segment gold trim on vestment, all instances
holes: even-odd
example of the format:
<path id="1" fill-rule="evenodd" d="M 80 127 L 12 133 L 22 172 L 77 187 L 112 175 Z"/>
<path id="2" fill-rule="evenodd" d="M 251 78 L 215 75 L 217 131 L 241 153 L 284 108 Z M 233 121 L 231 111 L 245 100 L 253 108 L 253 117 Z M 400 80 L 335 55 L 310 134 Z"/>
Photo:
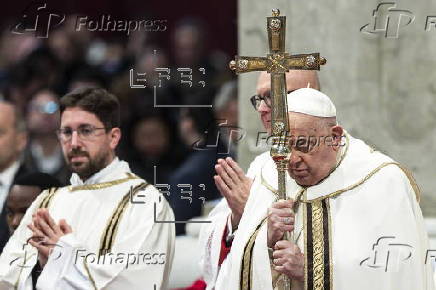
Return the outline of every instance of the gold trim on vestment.
<path id="1" fill-rule="evenodd" d="M 85 269 L 87 273 L 91 283 L 92 283 L 94 290 L 98 290 L 97 286 L 96 285 L 95 281 L 91 274 L 88 266 L 86 262 L 86 258 L 84 259 L 83 260 L 83 264 Z"/>
<path id="2" fill-rule="evenodd" d="M 101 238 L 100 247 L 98 254 L 100 255 L 104 255 L 111 252 L 112 246 L 114 242 L 122 216 L 132 196 L 149 186 L 150 184 L 145 183 L 141 183 L 134 187 L 132 186 L 128 193 L 125 194 L 114 211 L 105 229 L 102 234 Z M 90 270 L 86 262 L 86 259 L 84 259 L 84 266 L 87 273 L 93 285 L 94 289 L 97 289 L 95 281 L 91 274 Z"/>
<path id="3" fill-rule="evenodd" d="M 258 233 L 260 230 L 262 226 L 267 220 L 267 218 L 264 218 L 257 227 L 254 232 L 250 237 L 244 249 L 243 256 L 240 274 L 240 289 L 243 290 L 250 290 L 252 287 L 252 281 L 251 268 L 253 255 L 253 250 Z"/>
<path id="4" fill-rule="evenodd" d="M 305 243 L 304 241 L 305 251 L 304 255 L 305 263 L 305 289 L 310 290 L 332 290 L 333 286 L 332 267 L 333 269 L 332 258 L 332 242 L 331 237 L 332 227 L 329 203 L 329 199 L 327 199 L 308 204 L 304 204 L 305 232 Z"/>
<path id="5" fill-rule="evenodd" d="M 418 202 L 420 199 L 420 189 L 409 170 L 396 162 L 385 162 L 374 169 L 358 182 L 345 188 L 317 198 L 309 200 L 307 198 L 306 187 L 301 190 L 297 196 L 302 195 L 302 198 L 296 198 L 297 202 L 301 201 L 303 204 L 303 220 L 304 236 L 305 240 L 304 245 L 304 258 L 305 262 L 304 267 L 304 290 L 322 290 L 326 289 L 333 290 L 333 276 L 332 227 L 332 222 L 330 210 L 329 198 L 336 197 L 345 192 L 353 189 L 361 185 L 383 168 L 390 165 L 396 165 L 404 172 L 408 179 L 410 184 L 414 191 Z M 254 232 L 244 250 L 244 266 L 251 265 L 252 253 L 249 255 L 250 263 L 245 261 L 248 247 L 253 248 L 258 231 Z M 311 261 L 312 268 L 308 269 L 308 235 L 311 235 L 313 254 L 313 261 Z M 263 166 L 261 169 L 261 184 L 277 196 L 277 191 L 267 182 L 263 176 Z M 346 133 L 347 142 L 346 146 L 336 167 L 340 165 L 348 151 L 348 136 Z M 311 208 L 311 226 L 310 224 L 311 233 L 308 233 L 308 207 Z M 313 284 L 311 284 L 311 289 L 308 289 L 308 282 L 309 276 L 313 277 Z M 243 282 L 247 283 L 247 281 L 241 280 L 241 286 L 243 286 Z M 243 277 L 241 271 L 241 279 L 245 277 Z M 240 288 L 244 290 L 250 288 Z M 248 271 L 245 267 L 243 270 Z M 327 265 L 329 269 L 325 269 Z M 323 210 L 323 203 L 325 207 Z"/>
<path id="6" fill-rule="evenodd" d="M 81 190 L 98 190 L 100 189 L 109 187 L 123 183 L 133 179 L 138 179 L 140 178 L 132 173 L 126 173 L 127 177 L 125 178 L 120 179 L 107 182 L 100 183 L 94 184 L 90 184 L 74 186 L 68 186 L 68 190 L 71 192 Z"/>
<path id="7" fill-rule="evenodd" d="M 333 226 L 331 215 L 330 204 L 330 200 L 326 200 L 326 204 L 328 216 L 328 223 L 329 229 L 328 233 L 329 247 L 328 252 L 329 250 L 329 262 L 328 260 L 330 267 L 329 266 L 330 273 L 330 290 L 333 290 L 333 250 L 332 252 L 333 246 L 333 242 L 332 238 Z"/>
<path id="8" fill-rule="evenodd" d="M 105 229 L 102 234 L 100 246 L 99 255 L 104 254 L 110 252 L 115 239 L 120 221 L 130 199 L 140 191 L 151 185 L 147 183 L 142 183 L 132 188 L 125 194 L 114 211 Z"/>
<path id="9" fill-rule="evenodd" d="M 307 243 L 307 232 L 308 234 L 307 225 L 307 217 L 306 219 L 307 213 L 307 204 L 304 203 L 302 204 L 303 208 L 303 218 L 304 238 L 304 288 L 305 290 L 309 290 L 308 287 L 307 283 L 308 279 L 308 259 L 307 252 L 308 254 Z M 307 191 L 304 191 L 303 194 L 303 198 L 307 198 Z"/>
<path id="10" fill-rule="evenodd" d="M 26 267 L 24 267 L 26 264 L 28 260 L 29 262 L 30 258 L 32 258 L 35 254 L 36 253 L 31 254 L 26 260 L 26 256 L 27 252 L 25 249 L 24 258 L 24 263 L 22 267 L 20 267 L 20 271 L 17 279 L 14 285 L 14 289 L 16 290 L 18 289 L 20 277 L 24 268 Z M 35 263 L 38 263 L 38 259 L 37 262 Z"/>
<path id="11" fill-rule="evenodd" d="M 324 290 L 324 243 L 323 220 L 323 214 L 321 200 L 316 202 L 312 203 L 312 228 L 313 250 L 313 290 Z"/>
<path id="12" fill-rule="evenodd" d="M 53 197 L 56 193 L 59 188 L 54 187 L 47 190 L 48 191 L 45 197 L 43 197 L 43 198 L 39 205 L 35 210 L 36 211 L 37 209 L 48 208 L 51 202 Z M 25 266 L 21 267 L 18 277 L 14 285 L 14 289 L 18 289 L 19 282 L 21 277 L 22 271 L 24 267 Z M 27 260 L 25 257 L 27 252 L 24 250 L 25 251 L 24 256 L 24 266 L 27 262 L 29 258 L 30 259 L 34 254 L 32 254 Z M 39 261 L 35 262 L 38 263 L 38 262 Z"/>
<path id="13" fill-rule="evenodd" d="M 278 190 L 274 189 L 273 186 L 270 185 L 265 179 L 263 175 L 263 166 L 261 169 L 261 184 L 264 186 L 273 193 L 276 197 L 277 200 L 278 198 Z"/>
<path id="14" fill-rule="evenodd" d="M 409 179 L 408 173 L 409 174 L 411 173 L 406 172 L 399 163 L 395 162 L 386 162 L 384 163 L 383 163 L 372 171 L 361 180 L 358 182 L 345 188 L 317 198 L 309 200 L 301 200 L 301 202 L 306 203 L 311 203 L 328 198 L 336 197 L 337 196 L 345 192 L 353 189 L 361 185 L 383 168 L 389 165 L 395 165 L 399 167 L 406 175 L 408 177 L 412 187 L 414 189 L 417 200 L 418 202 L 419 200 L 419 188 L 411 175 Z M 415 182 L 415 187 L 412 183 L 412 181 Z M 418 193 L 414 188 L 417 187 Z"/>
<path id="15" fill-rule="evenodd" d="M 397 164 L 402 171 L 404 172 L 408 179 L 410 184 L 411 184 L 413 190 L 414 190 L 416 198 L 418 203 L 420 202 L 421 195 L 421 191 L 419 186 L 416 181 L 411 172 L 409 169 L 400 164 Z"/>
<path id="16" fill-rule="evenodd" d="M 54 196 L 59 188 L 54 187 L 49 189 L 47 194 L 43 199 L 37 209 L 48 208 Z"/>

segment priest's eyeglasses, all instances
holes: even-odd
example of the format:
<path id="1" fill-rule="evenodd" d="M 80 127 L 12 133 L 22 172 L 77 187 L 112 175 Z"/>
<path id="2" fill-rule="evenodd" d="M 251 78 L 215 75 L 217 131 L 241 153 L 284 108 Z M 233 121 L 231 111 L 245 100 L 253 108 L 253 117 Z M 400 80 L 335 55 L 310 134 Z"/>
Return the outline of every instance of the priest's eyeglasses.
<path id="1" fill-rule="evenodd" d="M 76 131 L 78 136 L 82 140 L 89 140 L 96 136 L 97 131 L 100 130 L 105 130 L 107 129 L 103 127 L 99 128 L 91 125 L 82 125 L 77 128 L 77 129 L 73 130 L 73 129 L 68 127 L 62 128 L 60 128 L 57 132 L 58 138 L 63 142 L 67 142 L 71 141 L 72 137 L 74 131 Z"/>
<path id="2" fill-rule="evenodd" d="M 262 100 L 264 101 L 268 108 L 271 108 L 272 102 L 271 95 L 268 93 L 263 96 L 258 94 L 255 95 L 250 98 L 250 101 L 256 111 L 258 111 L 259 108 Z M 288 94 L 294 91 L 295 90 L 291 90 L 286 92 Z"/>

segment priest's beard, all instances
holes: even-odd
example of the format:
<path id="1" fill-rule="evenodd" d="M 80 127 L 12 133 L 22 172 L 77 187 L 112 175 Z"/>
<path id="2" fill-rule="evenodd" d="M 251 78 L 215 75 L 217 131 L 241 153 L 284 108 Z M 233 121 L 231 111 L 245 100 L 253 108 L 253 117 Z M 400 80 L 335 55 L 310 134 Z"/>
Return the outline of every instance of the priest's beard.
<path id="1" fill-rule="evenodd" d="M 94 158 L 91 158 L 88 152 L 78 149 L 74 149 L 67 155 L 67 163 L 71 171 L 78 174 L 80 178 L 84 181 L 94 174 L 98 172 L 102 169 L 108 165 L 110 154 L 109 152 L 100 151 L 96 154 Z M 73 157 L 86 157 L 88 161 L 86 162 L 73 162 L 71 161 Z"/>

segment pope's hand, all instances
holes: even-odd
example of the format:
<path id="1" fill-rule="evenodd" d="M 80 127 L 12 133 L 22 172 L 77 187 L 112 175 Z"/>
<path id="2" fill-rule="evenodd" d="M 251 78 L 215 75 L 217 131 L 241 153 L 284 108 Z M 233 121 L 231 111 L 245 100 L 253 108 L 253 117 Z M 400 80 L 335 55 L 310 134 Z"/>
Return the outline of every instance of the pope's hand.
<path id="1" fill-rule="evenodd" d="M 62 236 L 72 232 L 71 227 L 63 219 L 59 221 L 59 224 L 56 224 L 50 215 L 47 209 L 38 209 L 33 216 L 32 220 L 32 224 L 29 224 L 28 227 L 33 233 L 32 237 L 29 241 L 30 244 L 35 247 L 38 251 L 38 258 L 40 263 L 43 268 L 47 261 L 53 249 L 56 246 L 59 239 Z"/>
<path id="2" fill-rule="evenodd" d="M 268 247 L 273 248 L 277 241 L 281 240 L 283 236 L 286 231 L 293 231 L 294 227 L 294 215 L 292 211 L 293 201 L 291 200 L 280 200 L 277 202 L 273 203 L 271 208 L 268 209 L 268 213 L 267 243 Z"/>
<path id="3" fill-rule="evenodd" d="M 304 281 L 304 256 L 297 245 L 289 241 L 281 240 L 276 243 L 274 247 L 273 255 L 273 259 L 274 269 L 278 272 L 286 275 L 292 279 L 300 281 Z"/>
<path id="4" fill-rule="evenodd" d="M 231 221 L 234 228 L 238 225 L 241 218 L 248 198 L 252 183 L 252 179 L 247 177 L 243 171 L 235 161 L 230 156 L 225 159 L 218 159 L 215 169 L 217 173 L 214 177 L 215 184 L 223 197 L 226 198 L 228 204 L 232 212 Z"/>

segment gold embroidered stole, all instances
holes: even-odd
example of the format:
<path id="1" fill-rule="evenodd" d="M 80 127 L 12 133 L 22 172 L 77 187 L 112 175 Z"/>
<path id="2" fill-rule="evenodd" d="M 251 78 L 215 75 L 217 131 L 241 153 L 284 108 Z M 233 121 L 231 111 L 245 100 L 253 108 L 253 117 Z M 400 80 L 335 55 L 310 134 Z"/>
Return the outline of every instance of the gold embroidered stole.
<path id="1" fill-rule="evenodd" d="M 252 289 L 252 266 L 253 252 L 255 241 L 260 230 L 262 226 L 267 220 L 265 217 L 256 228 L 254 232 L 249 239 L 244 249 L 241 268 L 240 275 L 240 290 L 248 290 Z"/>
<path id="2" fill-rule="evenodd" d="M 324 290 L 333 290 L 332 261 L 331 218 L 328 198 L 311 203 L 307 203 L 303 204 L 305 247 L 304 253 L 305 263 L 305 289 Z"/>
<path id="3" fill-rule="evenodd" d="M 308 201 L 305 190 L 303 198 L 299 201 L 302 203 L 303 209 L 305 248 L 304 254 L 305 260 L 305 290 L 333 290 L 333 284 L 332 244 L 332 223 L 329 203 L 330 199 L 338 196 L 361 185 L 383 168 L 390 165 L 398 166 L 404 173 L 408 179 L 415 193 L 418 203 L 420 199 L 420 190 L 413 177 L 410 171 L 396 162 L 385 162 L 373 170 L 358 182 L 345 188 Z M 244 249 L 240 279 L 240 290 L 250 290 L 252 281 L 252 257 L 255 240 L 260 229 L 267 219 L 265 217 L 251 236 Z M 275 194 L 276 190 L 272 187 L 262 178 L 262 184 L 268 189 Z"/>

